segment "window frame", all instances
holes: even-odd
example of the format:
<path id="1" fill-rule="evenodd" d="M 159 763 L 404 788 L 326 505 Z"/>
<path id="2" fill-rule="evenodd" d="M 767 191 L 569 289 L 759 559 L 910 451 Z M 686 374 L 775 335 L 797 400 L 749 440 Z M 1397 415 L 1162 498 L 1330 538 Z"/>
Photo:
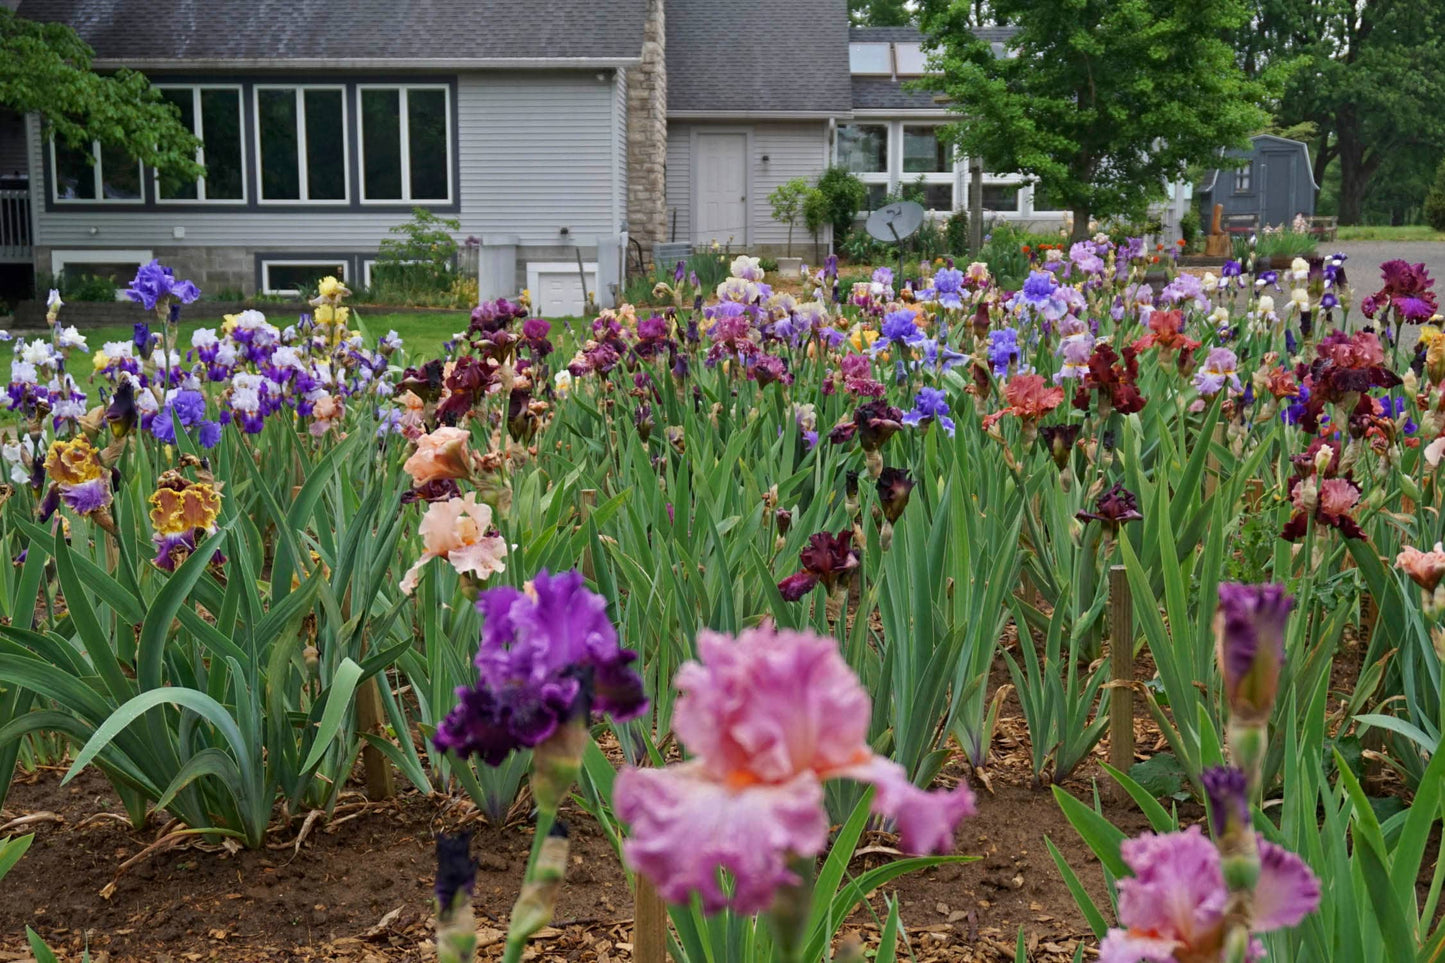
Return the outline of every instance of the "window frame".
<path id="1" fill-rule="evenodd" d="M 351 108 L 349 92 L 352 86 L 347 83 L 284 83 L 268 82 L 252 84 L 251 106 L 253 147 L 255 162 L 256 194 L 255 204 L 262 206 L 350 207 L 352 203 L 351 180 Z M 264 193 L 264 175 L 262 152 L 260 95 L 266 90 L 291 90 L 296 96 L 296 123 L 299 198 L 267 198 Z M 305 91 L 320 90 L 339 92 L 341 96 L 341 136 L 344 195 L 340 198 L 328 199 L 309 199 L 308 140 L 306 130 Z"/>
<path id="2" fill-rule="evenodd" d="M 332 260 L 324 258 L 283 258 L 262 257 L 258 258 L 259 272 L 258 292 L 266 295 L 295 297 L 300 295 L 299 289 L 286 288 L 282 289 L 273 288 L 270 283 L 270 268 L 274 266 L 287 267 L 319 267 L 324 269 L 317 279 L 337 275 L 336 268 L 341 268 L 341 282 L 346 283 L 348 274 L 352 272 L 352 257 L 348 255 Z"/>
<path id="3" fill-rule="evenodd" d="M 1244 165 L 1234 170 L 1234 194 L 1253 194 L 1253 174 L 1254 162 L 1252 159 Z"/>
<path id="4" fill-rule="evenodd" d="M 837 125 L 834 133 L 831 159 L 833 164 L 842 166 L 841 151 L 842 130 L 848 126 L 860 127 L 865 126 L 882 128 L 884 135 L 884 169 L 880 172 L 850 172 L 869 188 L 882 187 L 885 196 L 893 191 L 893 151 L 895 139 L 893 135 L 893 124 L 885 119 L 861 118 Z M 873 208 L 871 198 L 867 201 L 870 212 Z"/>
<path id="5" fill-rule="evenodd" d="M 204 127 L 201 105 L 201 90 L 234 90 L 237 96 L 238 118 L 238 133 L 240 141 L 241 185 L 241 198 L 207 198 L 205 194 L 206 174 L 196 178 L 197 197 L 193 198 L 163 198 L 160 186 L 161 172 L 152 168 L 154 203 L 158 206 L 195 205 L 219 206 L 223 205 L 244 206 L 249 205 L 249 163 L 246 132 L 246 101 L 244 85 L 239 83 L 189 83 L 164 82 L 153 85 L 159 90 L 191 90 L 194 125 L 191 132 L 203 141 L 196 153 L 197 163 L 205 164 Z"/>
<path id="6" fill-rule="evenodd" d="M 898 192 L 901 192 L 917 184 L 921 178 L 925 187 L 948 186 L 950 199 L 947 207 L 937 208 L 924 204 L 925 210 L 933 214 L 951 213 L 959 209 L 960 203 L 958 188 L 958 161 L 953 148 L 948 149 L 952 159 L 944 171 L 912 172 L 905 170 L 907 137 L 910 129 L 925 129 L 934 132 L 936 151 L 938 142 L 937 131 L 948 125 L 943 121 L 914 121 L 902 120 L 898 126 L 897 173 Z"/>
<path id="7" fill-rule="evenodd" d="M 103 194 L 104 184 L 100 143 L 97 139 L 91 142 L 93 189 L 96 196 L 89 198 L 64 198 L 59 195 L 60 182 L 56 138 L 52 132 L 48 139 L 49 170 L 45 173 L 49 176 L 49 201 L 56 206 L 71 206 L 94 205 L 147 207 L 145 167 L 142 162 L 136 160 L 140 196 L 136 198 L 105 198 Z"/>
<path id="8" fill-rule="evenodd" d="M 356 97 L 357 171 L 360 198 L 358 203 L 369 206 L 413 204 L 443 206 L 454 203 L 454 189 L 453 179 L 456 133 L 453 122 L 453 106 L 451 85 L 446 83 L 381 83 L 367 82 L 355 84 Z M 446 177 L 447 193 L 445 198 L 414 198 L 411 194 L 411 170 L 409 116 L 409 94 L 411 90 L 442 91 L 444 98 L 444 114 L 446 126 Z M 402 198 L 368 198 L 366 191 L 365 143 L 365 124 L 361 101 L 366 90 L 398 91 Z"/>

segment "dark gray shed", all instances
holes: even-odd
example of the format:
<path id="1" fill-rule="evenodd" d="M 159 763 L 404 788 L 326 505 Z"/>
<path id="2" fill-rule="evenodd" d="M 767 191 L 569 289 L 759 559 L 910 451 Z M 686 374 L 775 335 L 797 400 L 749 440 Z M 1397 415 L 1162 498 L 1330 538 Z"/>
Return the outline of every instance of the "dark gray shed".
<path id="1" fill-rule="evenodd" d="M 1313 216 L 1318 185 L 1314 181 L 1308 147 L 1305 143 L 1273 135 L 1263 134 L 1252 137 L 1252 150 L 1230 150 L 1227 156 L 1247 158 L 1247 165 L 1239 168 L 1215 168 L 1208 173 L 1198 191 L 1204 220 L 1207 226 L 1215 203 L 1224 204 L 1224 225 L 1238 228 L 1252 214 L 1257 225 L 1290 225 L 1297 213 L 1308 217 Z"/>

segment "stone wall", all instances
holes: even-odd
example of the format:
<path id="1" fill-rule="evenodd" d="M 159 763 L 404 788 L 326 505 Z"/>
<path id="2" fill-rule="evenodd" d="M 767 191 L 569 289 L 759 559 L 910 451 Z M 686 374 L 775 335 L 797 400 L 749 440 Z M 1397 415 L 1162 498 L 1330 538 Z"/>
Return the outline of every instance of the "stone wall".
<path id="1" fill-rule="evenodd" d="M 666 68 L 664 0 L 647 0 L 647 16 L 640 64 L 628 71 L 627 190 L 629 234 L 649 253 L 653 244 L 666 238 L 667 73 Z"/>

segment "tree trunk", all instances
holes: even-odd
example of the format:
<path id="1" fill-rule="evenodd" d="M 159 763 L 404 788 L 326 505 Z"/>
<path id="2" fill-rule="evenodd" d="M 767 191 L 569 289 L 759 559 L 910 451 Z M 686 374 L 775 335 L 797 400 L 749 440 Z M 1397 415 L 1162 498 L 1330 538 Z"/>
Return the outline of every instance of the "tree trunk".
<path id="1" fill-rule="evenodd" d="M 1342 110 L 1337 113 L 1338 156 L 1341 176 L 1338 213 L 1340 225 L 1355 225 L 1360 223 L 1368 177 L 1364 161 L 1364 146 L 1359 137 L 1358 122 L 1352 110 Z"/>
<path id="2" fill-rule="evenodd" d="M 1087 240 L 1090 235 L 1089 229 L 1090 211 L 1088 207 L 1076 206 L 1073 210 L 1073 227 L 1070 239 L 1071 243 Z"/>

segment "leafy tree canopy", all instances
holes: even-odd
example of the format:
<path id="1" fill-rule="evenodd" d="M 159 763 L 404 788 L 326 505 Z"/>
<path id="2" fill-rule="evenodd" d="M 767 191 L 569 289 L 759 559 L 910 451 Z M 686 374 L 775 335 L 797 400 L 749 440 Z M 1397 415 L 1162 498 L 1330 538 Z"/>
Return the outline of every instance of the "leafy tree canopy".
<path id="1" fill-rule="evenodd" d="M 876 26 L 903 26 L 912 22 L 913 16 L 908 0 L 849 0 L 849 11 L 852 22 L 859 25 Z"/>
<path id="2" fill-rule="evenodd" d="M 988 11 L 994 21 L 1016 26 L 1009 57 L 998 58 L 970 29 L 978 20 L 977 4 L 968 0 L 926 0 L 918 10 L 937 74 L 922 83 L 947 95 L 958 118 L 947 133 L 965 154 L 980 157 L 989 169 L 1021 172 L 1037 179 L 1074 211 L 1074 236 L 1085 236 L 1090 216 L 1136 216 L 1193 162 L 1215 156 L 1222 148 L 1246 145 L 1248 136 L 1266 123 L 1267 85 L 1245 75 L 1227 38 L 1248 16 L 1242 0 L 1087 0 L 1042 4 L 1027 0 L 993 0 Z"/>
<path id="3" fill-rule="evenodd" d="M 107 76 L 92 72 L 94 52 L 68 25 L 29 21 L 0 6 L 0 105 L 20 113 L 38 113 L 62 142 L 85 151 L 93 140 L 122 151 L 155 168 L 191 178 L 204 172 L 195 159 L 199 142 L 143 74 L 123 69 Z"/>
<path id="4" fill-rule="evenodd" d="M 1311 139 L 1316 181 L 1323 184 L 1327 167 L 1338 162 L 1339 212 L 1342 223 L 1359 223 L 1372 205 L 1385 212 L 1397 208 L 1402 190 L 1412 195 L 1418 205 L 1437 159 L 1445 149 L 1445 77 L 1439 66 L 1445 59 L 1445 3 L 1416 0 L 1250 0 L 1249 18 L 1234 34 L 1242 67 L 1252 76 L 1282 79 L 1284 91 L 1276 109 L 1279 125 L 1313 124 L 1318 134 Z"/>

